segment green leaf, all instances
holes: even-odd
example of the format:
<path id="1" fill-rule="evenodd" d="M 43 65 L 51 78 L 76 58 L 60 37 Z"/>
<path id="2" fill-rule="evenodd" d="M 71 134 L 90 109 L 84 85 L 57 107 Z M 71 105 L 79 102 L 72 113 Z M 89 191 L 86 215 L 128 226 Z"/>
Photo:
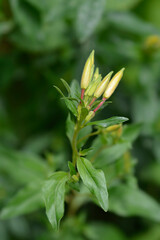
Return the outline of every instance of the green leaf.
<path id="1" fill-rule="evenodd" d="M 106 9 L 109 11 L 120 11 L 120 10 L 122 11 L 127 10 L 133 8 L 136 4 L 143 0 L 125 0 L 121 1 L 117 0 L 107 0 L 106 3 Z"/>
<path id="2" fill-rule="evenodd" d="M 89 111 L 86 107 L 82 107 L 81 110 L 80 121 L 83 121 L 86 117 L 88 115 Z"/>
<path id="3" fill-rule="evenodd" d="M 64 99 L 65 99 L 65 97 L 61 90 L 56 86 L 55 85 L 53 86 L 60 94 L 60 96 L 61 94 Z"/>
<path id="4" fill-rule="evenodd" d="M 84 41 L 93 33 L 101 19 L 104 10 L 105 4 L 105 0 L 98 0 L 100 1 L 94 0 L 82 0 L 81 3 L 80 7 L 78 9 L 77 17 L 75 26 L 79 40 L 82 42 Z"/>
<path id="5" fill-rule="evenodd" d="M 74 79 L 71 83 L 70 90 L 71 88 L 71 97 L 75 98 L 79 97 L 77 98 L 80 98 L 80 93 L 81 91 L 80 86 L 78 81 Z"/>
<path id="6" fill-rule="evenodd" d="M 72 162 L 70 162 L 69 160 L 68 165 L 70 172 L 71 177 L 72 175 L 76 175 L 77 173 L 75 168 Z"/>
<path id="7" fill-rule="evenodd" d="M 92 127 L 91 126 L 87 126 L 83 128 L 82 128 L 79 133 L 78 137 L 78 141 L 84 137 L 91 133 L 92 129 Z M 85 146 L 84 145 L 88 139 L 88 136 L 86 139 L 85 137 L 82 141 L 78 142 L 78 148 L 83 147 L 81 146 Z"/>
<path id="8" fill-rule="evenodd" d="M 117 185 L 117 186 L 110 189 L 109 194 L 109 200 L 110 204 L 109 206 L 109 210 L 121 216 L 139 216 L 160 222 L 160 205 L 151 197 L 141 190 L 136 187 L 131 187 L 130 185 L 128 186 L 124 184 L 120 184 L 122 185 Z"/>
<path id="9" fill-rule="evenodd" d="M 107 127 L 117 124 L 124 123 L 122 122 L 128 121 L 128 118 L 122 117 L 112 117 L 110 118 L 109 118 L 105 120 L 101 120 L 87 123 L 87 125 L 95 125 L 106 128 Z"/>
<path id="10" fill-rule="evenodd" d="M 47 216 L 52 226 L 55 230 L 59 228 L 59 225 L 60 221 L 64 214 L 64 205 L 65 189 L 65 185 L 68 179 L 68 173 L 64 172 L 56 172 L 46 180 L 44 185 L 43 188 L 43 196 L 45 201 L 46 211 Z"/>
<path id="11" fill-rule="evenodd" d="M 92 151 L 94 149 L 92 148 L 87 148 L 89 149 L 85 149 L 79 152 L 81 156 L 85 156 L 89 154 L 88 153 Z"/>
<path id="12" fill-rule="evenodd" d="M 46 0 L 45 2 L 41 0 L 37 1 L 38 0 L 29 0 L 23 1 L 19 0 L 15 0 L 10 2 L 11 11 L 14 17 L 15 23 L 17 25 L 16 30 L 12 34 L 10 39 L 20 47 L 28 50 L 37 51 L 44 51 L 53 49 L 64 45 L 65 41 L 65 36 L 64 34 L 66 25 L 65 20 L 63 17 L 65 9 L 65 0 L 53 0 L 55 1 Z"/>
<path id="13" fill-rule="evenodd" d="M 71 91 L 70 87 L 67 82 L 63 79 L 61 77 L 60 81 L 61 80 L 69 94 L 71 93 Z"/>
<path id="14" fill-rule="evenodd" d="M 122 137 L 126 142 L 126 140 L 131 141 L 132 141 L 132 142 L 136 140 L 136 139 L 140 133 L 141 127 L 142 129 L 142 124 L 131 124 L 129 125 L 125 125 L 123 128 L 123 132 Z"/>
<path id="15" fill-rule="evenodd" d="M 1 155 L 0 167 L 1 171 L 3 170 L 10 178 L 19 183 L 27 183 L 31 181 L 36 182 L 40 181 L 44 179 L 48 173 L 49 169 L 47 165 L 42 158 L 35 154 L 23 151 L 14 151 L 11 149 L 5 148 L 0 146 L 0 157 Z M 17 169 L 21 169 L 18 172 Z"/>
<path id="16" fill-rule="evenodd" d="M 85 237 L 86 235 L 87 239 L 94 240 L 107 240 L 105 239 L 112 240 L 127 240 L 127 239 L 120 230 L 120 229 L 113 225 L 104 223 L 105 222 L 96 221 L 98 222 L 93 222 L 89 224 L 85 227 Z"/>
<path id="17" fill-rule="evenodd" d="M 75 124 L 71 119 L 71 115 L 69 113 L 66 121 L 66 134 L 68 138 L 70 141 L 71 144 L 72 142 L 72 140 L 74 132 L 74 128 Z"/>
<path id="18" fill-rule="evenodd" d="M 83 158 L 78 158 L 77 163 L 78 172 L 79 172 L 81 179 L 82 177 L 83 182 L 90 191 L 96 198 L 97 199 L 99 204 L 104 211 L 107 211 L 108 209 L 108 195 L 106 182 L 104 174 L 102 170 L 98 170 L 93 167 L 91 163 L 87 159 Z"/>
<path id="19" fill-rule="evenodd" d="M 112 27 L 114 26 L 115 27 L 119 30 L 127 31 L 127 32 L 143 36 L 146 35 L 160 34 L 160 31 L 153 26 L 153 25 L 142 20 L 132 13 L 131 12 L 123 13 L 118 12 L 114 13 L 114 12 L 108 14 L 108 20 Z"/>
<path id="20" fill-rule="evenodd" d="M 0 216 L 1 219 L 5 219 L 18 216 L 21 215 L 32 212 L 42 207 L 43 205 L 43 201 L 41 195 L 41 184 L 30 184 L 22 189 L 14 196 L 11 199 L 8 203 L 2 210 Z"/>
<path id="21" fill-rule="evenodd" d="M 160 186 L 160 162 L 152 162 L 154 163 L 150 163 L 149 166 L 145 167 L 141 173 L 141 178 L 144 179 L 142 180 L 147 182 L 149 183 L 153 183 L 157 185 L 158 186 Z"/>
<path id="22" fill-rule="evenodd" d="M 72 112 L 74 116 L 77 116 L 78 112 L 77 114 L 77 106 L 74 101 L 75 100 L 71 100 L 66 97 L 63 98 L 65 102 L 68 109 Z"/>
<path id="23" fill-rule="evenodd" d="M 93 161 L 93 165 L 98 168 L 100 168 L 114 162 L 115 161 L 121 157 L 127 150 L 131 148 L 131 142 L 127 141 L 123 141 L 110 146 L 106 144 L 103 144 L 101 137 L 102 136 L 98 136 L 93 142 L 93 143 L 91 146 L 93 150 L 88 154 L 87 158 Z"/>

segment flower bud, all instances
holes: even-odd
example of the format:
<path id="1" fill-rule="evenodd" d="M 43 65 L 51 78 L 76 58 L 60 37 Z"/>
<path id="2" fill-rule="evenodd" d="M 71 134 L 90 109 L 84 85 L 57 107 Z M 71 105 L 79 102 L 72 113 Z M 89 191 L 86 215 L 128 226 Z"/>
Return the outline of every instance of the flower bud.
<path id="1" fill-rule="evenodd" d="M 94 50 L 93 50 L 87 60 L 84 67 L 81 80 L 81 89 L 86 89 L 88 86 L 90 82 L 93 72 L 93 67 L 91 66 L 94 66 Z"/>
<path id="2" fill-rule="evenodd" d="M 106 128 L 106 131 L 109 132 L 115 131 L 119 129 L 121 126 L 121 124 L 115 124 L 117 125 L 113 125 Z"/>
<path id="3" fill-rule="evenodd" d="M 93 79 L 89 85 L 86 91 L 85 90 L 85 95 L 87 95 L 91 97 L 94 93 L 101 80 L 102 77 L 101 76 L 99 73 L 99 71 L 97 67 L 96 70 L 94 74 Z"/>
<path id="4" fill-rule="evenodd" d="M 111 76 L 113 72 L 114 71 L 111 72 L 105 76 L 103 80 L 101 81 L 96 90 L 94 94 L 95 99 L 96 98 L 99 98 L 103 93 L 105 90 L 107 86 Z"/>
<path id="5" fill-rule="evenodd" d="M 123 75 L 123 73 L 125 69 L 126 68 L 122 68 L 120 71 L 115 74 L 109 83 L 106 90 L 105 91 L 103 95 L 103 97 L 107 99 L 112 95 L 119 83 Z"/>
<path id="6" fill-rule="evenodd" d="M 94 111 L 90 111 L 86 117 L 85 122 L 86 123 L 92 119 L 95 115 Z"/>

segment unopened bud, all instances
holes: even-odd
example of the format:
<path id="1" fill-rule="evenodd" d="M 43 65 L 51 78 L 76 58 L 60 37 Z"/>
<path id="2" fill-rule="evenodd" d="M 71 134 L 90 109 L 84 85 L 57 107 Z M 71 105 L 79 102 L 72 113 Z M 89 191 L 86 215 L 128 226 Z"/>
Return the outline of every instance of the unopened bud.
<path id="1" fill-rule="evenodd" d="M 93 50 L 87 60 L 84 67 L 81 80 L 81 89 L 86 89 L 88 86 L 90 82 L 93 72 L 93 67 L 92 67 L 94 64 L 94 50 Z"/>
<path id="2" fill-rule="evenodd" d="M 85 95 L 87 95 L 91 97 L 94 93 L 98 85 L 100 84 L 102 76 L 101 78 L 101 74 L 100 76 L 99 72 L 98 68 L 97 68 L 94 74 L 93 79 L 89 85 L 86 91 L 85 90 Z"/>
<path id="3" fill-rule="evenodd" d="M 108 99 L 113 93 L 117 87 L 123 75 L 123 73 L 125 69 L 126 68 L 122 68 L 120 71 L 115 74 L 109 83 L 106 90 L 105 91 L 103 95 L 104 98 Z"/>
<path id="4" fill-rule="evenodd" d="M 73 175 L 72 178 L 76 183 L 77 181 L 78 183 L 79 179 L 77 175 Z"/>
<path id="5" fill-rule="evenodd" d="M 106 128 L 106 131 L 109 132 L 115 131 L 119 129 L 121 126 L 120 124 L 115 124 L 117 125 L 113 125 Z"/>
<path id="6" fill-rule="evenodd" d="M 111 72 L 104 77 L 104 78 L 98 86 L 94 94 L 94 97 L 97 98 L 98 98 L 102 95 L 106 88 L 108 84 L 110 79 L 113 72 L 114 71 Z"/>
<path id="7" fill-rule="evenodd" d="M 92 119 L 95 115 L 94 111 L 90 111 L 86 117 L 85 122 L 86 123 Z"/>

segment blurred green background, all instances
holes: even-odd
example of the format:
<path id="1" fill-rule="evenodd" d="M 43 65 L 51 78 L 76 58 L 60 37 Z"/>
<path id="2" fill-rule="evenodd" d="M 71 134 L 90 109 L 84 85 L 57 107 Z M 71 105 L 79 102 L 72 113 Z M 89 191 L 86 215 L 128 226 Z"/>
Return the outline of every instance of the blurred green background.
<path id="1" fill-rule="evenodd" d="M 67 115 L 67 109 L 59 94 L 52 86 L 56 85 L 64 91 L 66 91 L 60 80 L 61 77 L 70 84 L 73 79 L 80 80 L 84 63 L 91 50 L 95 48 L 95 61 L 103 76 L 112 70 L 117 71 L 122 67 L 126 68 L 124 76 L 117 90 L 111 99 L 112 103 L 96 117 L 101 119 L 113 116 L 124 116 L 129 118 L 131 123 L 142 123 L 141 133 L 133 145 L 132 154 L 137 160 L 135 171 L 139 186 L 156 200 L 160 202 L 160 85 L 160 0 L 46 0 L 0 0 L 0 173 L 0 206 L 3 207 L 8 200 L 24 183 L 16 179 L 15 175 L 21 173 L 21 169 L 15 164 L 11 157 L 12 164 L 5 165 L 4 152 L 14 151 L 18 152 L 23 160 L 23 153 L 28 152 L 52 162 L 53 158 L 57 165 L 54 169 L 66 169 L 66 160 L 69 160 L 71 151 L 69 143 L 65 135 L 65 122 Z M 87 212 L 87 217 L 82 213 L 76 217 L 67 220 L 63 227 L 66 239 L 98 239 L 119 240 L 123 239 L 144 240 L 160 240 L 160 234 L 159 223 L 139 217 L 121 217 L 112 213 L 106 213 L 91 204 L 83 207 L 83 213 Z M 27 215 L 0 222 L 0 240 L 21 239 L 59 239 L 56 235 L 54 236 L 43 209 Z M 71 237 L 68 233 L 74 226 L 74 233 Z M 85 224 L 85 234 L 81 232 Z M 60 238 L 64 240 L 63 232 Z"/>

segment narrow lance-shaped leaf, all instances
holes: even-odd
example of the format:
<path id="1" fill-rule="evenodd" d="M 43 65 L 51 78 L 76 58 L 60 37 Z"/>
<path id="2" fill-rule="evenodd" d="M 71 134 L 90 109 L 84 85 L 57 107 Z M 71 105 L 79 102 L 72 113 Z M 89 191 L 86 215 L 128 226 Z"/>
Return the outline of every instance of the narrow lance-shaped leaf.
<path id="1" fill-rule="evenodd" d="M 64 204 L 65 190 L 65 186 L 66 182 L 68 179 L 68 173 L 64 172 L 57 172 L 50 176 L 49 178 L 45 183 L 43 189 L 43 196 L 45 201 L 46 211 L 47 216 L 52 226 L 55 230 L 59 228 L 59 224 L 62 217 L 63 217 L 64 211 Z"/>
<path id="2" fill-rule="evenodd" d="M 105 127 L 105 128 L 110 126 L 122 123 L 129 120 L 127 119 L 129 118 L 123 117 L 112 117 L 104 120 L 96 121 L 95 121 L 87 123 L 87 125 L 96 125 L 101 127 Z"/>
<path id="3" fill-rule="evenodd" d="M 81 179 L 82 177 L 83 182 L 90 191 L 96 198 L 99 204 L 105 212 L 106 211 L 108 210 L 108 193 L 107 189 L 106 180 L 104 174 L 102 170 L 98 170 L 93 167 L 91 163 L 91 162 L 84 158 L 78 158 L 77 163 L 78 172 L 79 172 Z"/>
<path id="4" fill-rule="evenodd" d="M 32 184 L 28 185 L 19 191 L 8 203 L 2 210 L 0 216 L 1 219 L 5 219 L 14 217 L 22 215 L 28 213 L 32 212 L 42 207 L 43 205 L 43 201 L 41 197 L 41 183 L 35 183 L 37 184 Z"/>

